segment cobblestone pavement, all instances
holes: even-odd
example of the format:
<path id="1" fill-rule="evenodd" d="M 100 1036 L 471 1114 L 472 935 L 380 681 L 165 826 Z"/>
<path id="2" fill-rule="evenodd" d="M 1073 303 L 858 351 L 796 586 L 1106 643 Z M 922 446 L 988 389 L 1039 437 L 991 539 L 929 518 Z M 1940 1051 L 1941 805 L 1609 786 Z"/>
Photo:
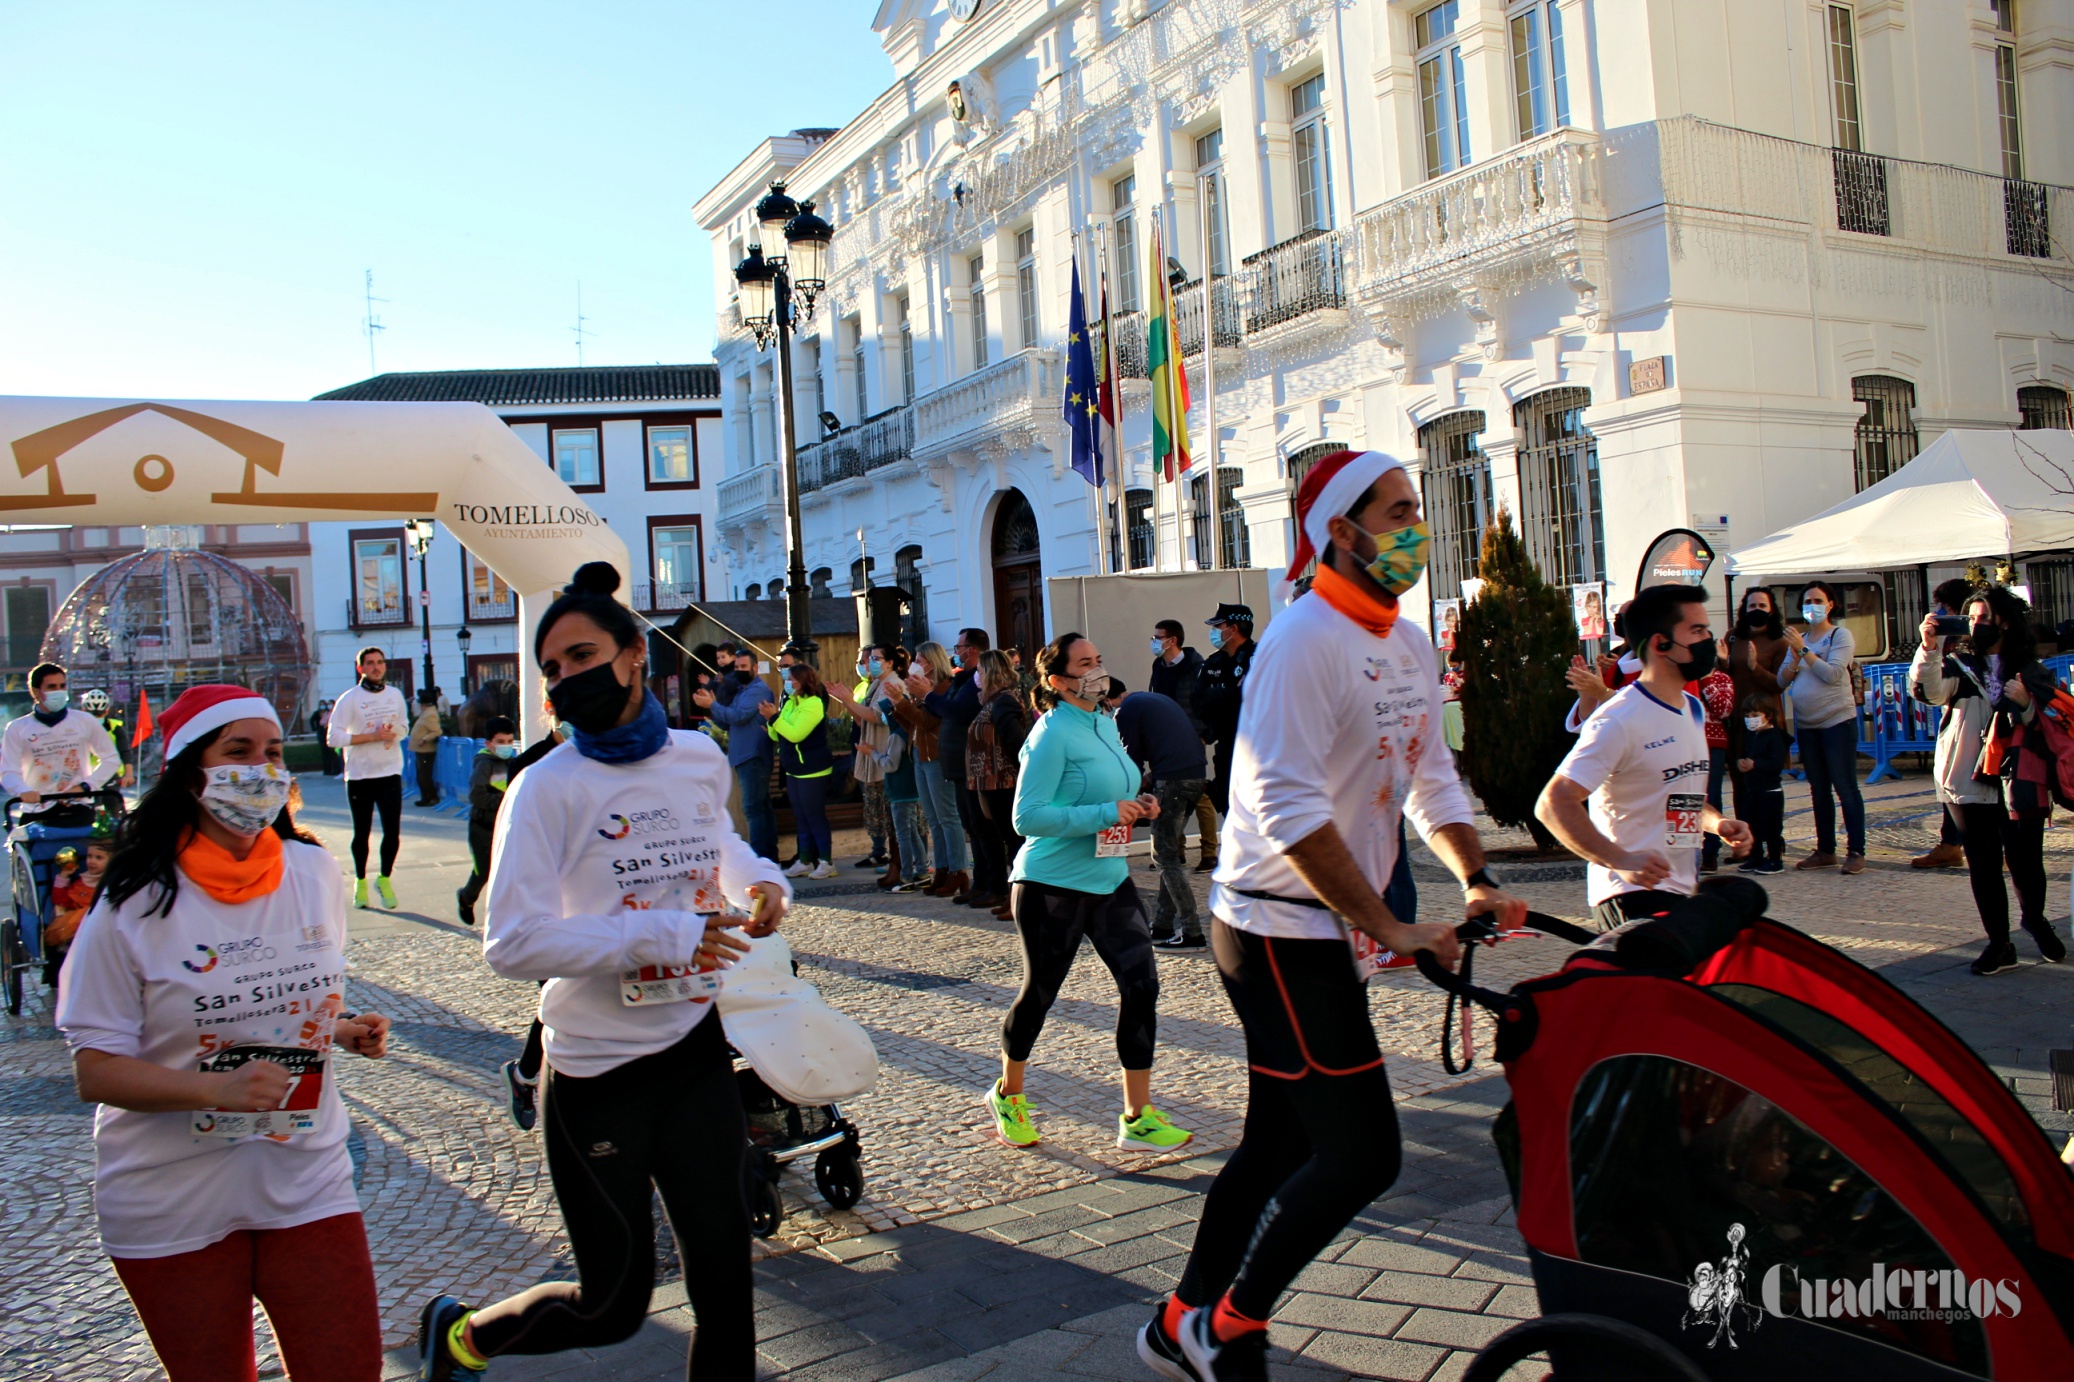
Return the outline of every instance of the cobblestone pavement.
<path id="1" fill-rule="evenodd" d="M 781 1185 L 789 1215 L 771 1243 L 759 1246 L 759 1332 L 773 1374 L 866 1379 L 931 1369 L 930 1376 L 1142 1376 L 1121 1332 L 1179 1269 L 1203 1186 L 1236 1135 L 1243 1087 L 1239 1037 L 1204 956 L 1163 956 L 1158 1102 L 1198 1135 L 1186 1152 L 1160 1159 L 1115 1150 L 1114 987 L 1086 952 L 1039 1043 L 1029 1086 L 1046 1142 L 1031 1154 L 1010 1154 L 982 1133 L 976 1099 L 996 1068 L 999 1020 L 1020 979 L 1009 927 L 963 908 L 876 893 L 858 873 L 803 900 L 786 930 L 808 976 L 874 1033 L 884 1066 L 879 1089 L 845 1108 L 862 1128 L 867 1194 L 854 1212 L 830 1211 L 797 1172 Z M 499 980 L 481 964 L 478 935 L 451 922 L 451 894 L 468 870 L 461 823 L 411 810 L 399 883 L 407 912 L 354 914 L 354 1001 L 397 1019 L 392 1058 L 341 1068 L 390 1344 L 406 1342 L 420 1301 L 435 1286 L 484 1300 L 566 1272 L 557 1216 L 536 1145 L 502 1116 L 499 1064 L 515 1054 L 535 1001 L 534 986 Z M 1504 1321 L 1533 1310 L 1485 1127 L 1503 1082 L 1449 1080 L 1436 1061 L 1440 997 L 1409 971 L 1381 979 L 1371 991 L 1409 1138 L 1406 1173 L 1282 1307 L 1276 1338 L 1309 1364 L 1362 1376 L 1452 1376 Z M 92 1234 L 88 1109 L 73 1099 L 66 1060 L 41 1002 L 0 1026 L 0 1273 L 16 1288 L 0 1326 L 0 1377 L 152 1377 L 150 1352 Z M 1769 879 L 1774 914 L 1889 972 L 1971 1039 L 2061 1136 L 2068 1120 L 2048 1111 L 2044 1048 L 2069 1044 L 2074 972 L 2035 965 L 1987 982 L 1963 972 L 1979 937 L 1964 872 L 1912 873 L 1905 860 L 1934 841 L 1934 804 L 1914 777 L 1871 790 L 1871 865 L 1863 876 L 1788 873 Z M 681 1377 L 686 1312 L 666 1284 L 642 1336 L 583 1365 L 606 1377 Z M 1584 908 L 1575 866 L 1508 866 L 1516 888 L 1539 908 L 1575 918 Z M 1485 952 L 1478 978 L 1499 987 L 1559 962 L 1555 941 L 1520 941 Z M 310 783 L 307 819 L 344 856 L 343 793 L 325 780 Z M 1445 919 L 1457 893 L 1431 856 L 1418 856 L 1423 919 Z M 2048 832 L 2053 914 L 2064 919 L 2074 830 Z M 497 1376 L 546 1376 L 578 1359 L 499 1364 Z M 1804 808 L 1788 818 L 1789 847 L 1812 829 Z"/>

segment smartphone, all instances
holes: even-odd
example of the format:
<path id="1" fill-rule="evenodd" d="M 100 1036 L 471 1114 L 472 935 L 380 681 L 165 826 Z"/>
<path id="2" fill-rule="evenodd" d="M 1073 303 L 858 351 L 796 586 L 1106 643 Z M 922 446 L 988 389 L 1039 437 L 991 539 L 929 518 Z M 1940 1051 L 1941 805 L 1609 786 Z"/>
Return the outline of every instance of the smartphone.
<path id="1" fill-rule="evenodd" d="M 1953 637 L 1967 635 L 1970 631 L 1970 623 L 1964 616 L 1941 614 L 1935 614 L 1935 631 L 1939 637 Z"/>

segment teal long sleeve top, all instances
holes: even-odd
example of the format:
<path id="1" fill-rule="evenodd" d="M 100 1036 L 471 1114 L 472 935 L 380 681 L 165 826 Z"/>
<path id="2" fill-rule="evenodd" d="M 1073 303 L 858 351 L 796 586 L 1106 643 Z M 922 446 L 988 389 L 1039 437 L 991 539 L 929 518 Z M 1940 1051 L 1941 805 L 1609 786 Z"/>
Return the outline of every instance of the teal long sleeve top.
<path id="1" fill-rule="evenodd" d="M 1013 813 L 1015 830 L 1026 838 L 1011 874 L 1012 881 L 1029 881 L 1100 895 L 1112 894 L 1128 877 L 1128 860 L 1095 856 L 1095 833 L 1118 823 L 1116 802 L 1137 796 L 1142 775 L 1120 741 L 1113 719 L 1062 702 L 1038 720 L 1021 750 Z"/>

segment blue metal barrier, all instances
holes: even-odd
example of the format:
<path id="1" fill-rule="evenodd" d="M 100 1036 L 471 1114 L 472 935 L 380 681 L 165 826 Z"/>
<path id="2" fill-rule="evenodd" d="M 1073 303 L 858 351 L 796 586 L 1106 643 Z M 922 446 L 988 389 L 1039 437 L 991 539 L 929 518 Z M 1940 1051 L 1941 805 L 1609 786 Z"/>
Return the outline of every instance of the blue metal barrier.
<path id="1" fill-rule="evenodd" d="M 486 742 L 482 739 L 443 736 L 435 752 L 433 783 L 442 797 L 440 809 L 456 815 L 464 815 L 470 810 L 468 797 L 474 757 Z M 417 755 L 406 751 L 404 755 L 404 786 L 418 797 L 423 795 L 418 782 Z"/>
<path id="2" fill-rule="evenodd" d="M 1859 712 L 1859 753 L 1872 757 L 1875 764 L 1865 783 L 1869 786 L 1888 776 L 1899 776 L 1893 761 L 1904 753 L 1933 753 L 1942 710 L 1912 698 L 1908 689 L 1909 663 L 1865 665 L 1866 702 Z M 2044 664 L 2063 685 L 2074 675 L 2074 655 L 2062 655 L 2044 659 Z"/>

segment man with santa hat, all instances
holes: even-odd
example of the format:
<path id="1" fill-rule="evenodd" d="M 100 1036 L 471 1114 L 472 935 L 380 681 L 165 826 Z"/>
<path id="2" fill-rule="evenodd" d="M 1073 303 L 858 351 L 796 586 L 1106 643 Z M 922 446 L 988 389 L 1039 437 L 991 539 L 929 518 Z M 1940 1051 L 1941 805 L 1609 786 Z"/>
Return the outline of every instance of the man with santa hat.
<path id="1" fill-rule="evenodd" d="M 1396 861 L 1400 818 L 1406 818 L 1464 884 L 1466 915 L 1495 914 L 1500 926 L 1518 926 L 1527 909 L 1490 880 L 1467 796 L 1443 737 L 1438 666 L 1428 635 L 1399 614 L 1398 597 L 1421 580 L 1430 536 L 1415 485 L 1398 460 L 1379 453 L 1342 451 L 1319 460 L 1297 493 L 1300 540 L 1288 579 L 1319 558 L 1312 588 L 1270 624 L 1253 659 L 1235 742 L 1229 809 L 1210 897 L 1213 953 L 1246 1037 L 1250 1098 L 1243 1137 L 1206 1198 L 1193 1251 L 1176 1292 L 1139 1334 L 1140 1357 L 1164 1377 L 1221 1382 L 1266 1378 L 1267 1325 L 1282 1292 L 1347 1223 L 1391 1184 L 1401 1165 L 1401 1138 L 1364 984 L 1388 950 L 1405 956 L 1426 948 L 1452 968 L 1460 953 L 1452 925 L 1393 916 L 1381 897 Z"/>

